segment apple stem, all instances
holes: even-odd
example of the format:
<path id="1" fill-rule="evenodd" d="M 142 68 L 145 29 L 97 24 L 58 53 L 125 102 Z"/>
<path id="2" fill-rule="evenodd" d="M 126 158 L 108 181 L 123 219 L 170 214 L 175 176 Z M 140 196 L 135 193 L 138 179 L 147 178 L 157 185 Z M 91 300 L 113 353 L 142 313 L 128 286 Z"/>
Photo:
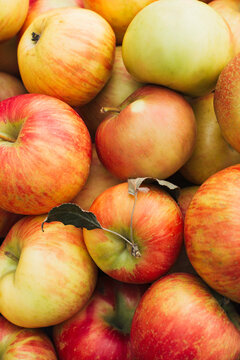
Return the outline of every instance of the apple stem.
<path id="1" fill-rule="evenodd" d="M 131 215 L 130 230 L 130 236 L 132 244 L 134 245 L 133 230 L 133 217 L 136 205 L 137 197 L 138 192 L 136 192 L 134 196 L 134 202 Z"/>
<path id="2" fill-rule="evenodd" d="M 17 262 L 19 261 L 19 258 L 15 256 L 15 255 L 8 251 L 5 251 L 4 254 L 5 255 L 7 256 L 14 261 Z"/>
<path id="3" fill-rule="evenodd" d="M 104 230 L 111 233 L 116 235 L 120 237 L 124 240 L 132 247 L 132 251 L 131 252 L 132 256 L 136 257 L 137 258 L 141 257 L 141 254 L 137 244 L 135 244 L 133 243 L 122 235 L 112 230 L 102 227 L 102 230 Z"/>
<path id="4" fill-rule="evenodd" d="M 100 111 L 102 113 L 106 113 L 111 112 L 120 113 L 121 111 L 121 109 L 116 107 L 102 107 Z"/>
<path id="5" fill-rule="evenodd" d="M 0 135 L 0 140 L 1 140 L 13 143 L 17 141 L 16 140 L 15 138 L 12 138 L 8 136 L 1 134 Z"/>

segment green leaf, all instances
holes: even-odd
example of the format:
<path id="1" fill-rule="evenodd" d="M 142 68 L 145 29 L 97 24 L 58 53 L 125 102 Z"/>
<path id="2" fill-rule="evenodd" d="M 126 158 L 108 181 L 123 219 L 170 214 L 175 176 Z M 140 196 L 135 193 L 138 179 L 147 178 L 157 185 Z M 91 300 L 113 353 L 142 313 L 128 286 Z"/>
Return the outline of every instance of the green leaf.
<path id="1" fill-rule="evenodd" d="M 42 224 L 42 229 L 44 232 L 43 228 L 45 223 L 49 223 L 55 221 L 61 222 L 65 225 L 73 225 L 78 228 L 85 228 L 89 230 L 98 229 L 102 229 L 102 227 L 98 221 L 96 217 L 92 212 L 81 209 L 77 204 L 71 203 L 65 203 L 50 210 L 46 218 Z"/>
<path id="2" fill-rule="evenodd" d="M 128 193 L 131 195 L 135 196 L 138 191 L 141 191 L 146 192 L 147 187 L 141 187 L 142 184 L 157 184 L 161 188 L 167 192 L 170 196 L 172 196 L 176 202 L 180 194 L 180 188 L 177 186 L 169 182 L 164 180 L 160 180 L 156 178 L 146 177 L 142 177 L 144 178 L 128 179 Z"/>

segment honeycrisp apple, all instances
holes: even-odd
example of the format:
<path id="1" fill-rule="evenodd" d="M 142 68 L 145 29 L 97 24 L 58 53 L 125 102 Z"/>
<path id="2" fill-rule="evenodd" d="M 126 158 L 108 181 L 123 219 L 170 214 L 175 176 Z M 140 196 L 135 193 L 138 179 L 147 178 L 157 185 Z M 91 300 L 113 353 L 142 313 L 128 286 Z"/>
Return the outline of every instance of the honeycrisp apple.
<path id="1" fill-rule="evenodd" d="M 7 0 L 7 4 L 5 0 L 0 0 L 0 42 L 11 38 L 17 34 L 24 22 L 27 15 L 29 4 L 29 0 Z"/>
<path id="2" fill-rule="evenodd" d="M 45 225 L 43 233 L 41 226 L 45 216 L 28 216 L 18 221 L 11 229 L 0 248 L 0 313 L 11 322 L 19 326 L 31 328 L 45 327 L 57 324 L 71 317 L 82 308 L 91 296 L 96 284 L 97 270 L 85 247 L 82 235 L 82 230 L 56 222 Z"/>
<path id="3" fill-rule="evenodd" d="M 52 10 L 37 17 L 29 26 L 21 38 L 18 48 L 18 60 L 20 72 L 23 82 L 27 90 L 32 93 L 42 93 L 54 96 L 68 103 L 73 106 L 83 105 L 93 99 L 106 83 L 110 77 L 114 59 L 115 47 L 115 36 L 113 30 L 106 20 L 96 13 L 86 9 L 73 7 Z"/>
<path id="4" fill-rule="evenodd" d="M 6 73 L 2 72 L 0 72 L 0 101 L 18 95 L 26 93 L 26 89 L 24 87 L 20 79 L 16 78 L 16 77 Z"/>
<path id="5" fill-rule="evenodd" d="M 134 17 L 125 34 L 122 45 L 123 59 L 127 69 L 138 81 L 163 85 L 191 96 L 199 96 L 204 95 L 214 89 L 218 77 L 223 68 L 232 58 L 234 54 L 232 34 L 227 24 L 219 14 L 209 6 L 200 1 L 192 0 L 161 0 L 153 3 L 144 8 Z"/>
<path id="6" fill-rule="evenodd" d="M 105 109 L 113 112 L 98 126 L 95 140 L 97 152 L 101 161 L 108 170 L 121 179 L 141 177 L 157 177 L 160 179 L 166 178 L 174 173 L 188 160 L 192 153 L 195 144 L 196 134 L 196 123 L 194 114 L 192 108 L 181 95 L 171 90 L 165 88 L 152 85 L 148 85 L 137 90 L 131 95 L 116 109 Z"/>
<path id="7" fill-rule="evenodd" d="M 0 355 L 2 359 L 11 360 L 17 359 L 32 360 L 58 360 L 53 346 L 49 339 L 42 331 L 33 329 L 25 329 L 14 325 L 6 320 L 4 317 L 0 316 Z"/>
<path id="8" fill-rule="evenodd" d="M 69 201 L 77 194 L 84 185 L 88 176 L 91 159 L 91 142 L 89 133 L 84 123 L 77 113 L 67 104 L 53 97 L 37 94 L 24 94 L 7 99 L 0 102 L 0 161 L 1 165 L 0 180 L 0 200 L 1 208 L 10 212 L 22 214 L 42 214 L 48 211 L 55 205 Z"/>

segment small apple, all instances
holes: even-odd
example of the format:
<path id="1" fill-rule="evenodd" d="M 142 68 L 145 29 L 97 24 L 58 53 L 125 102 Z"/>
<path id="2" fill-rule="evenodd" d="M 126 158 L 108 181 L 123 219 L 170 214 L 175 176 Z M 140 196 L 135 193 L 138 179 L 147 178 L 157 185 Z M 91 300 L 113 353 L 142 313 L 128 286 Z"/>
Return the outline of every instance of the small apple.
<path id="1" fill-rule="evenodd" d="M 14 96 L 26 93 L 26 90 L 23 85 L 20 79 L 17 78 L 12 75 L 2 72 L 0 72 L 0 101 L 1 101 Z"/>
<path id="2" fill-rule="evenodd" d="M 132 351 L 134 360 L 148 360 L 152 359 L 177 360 L 238 360 L 240 356 L 240 321 L 235 325 L 231 322 L 227 314 L 202 281 L 193 275 L 189 274 L 179 273 L 165 276 L 158 280 L 146 291 L 137 307 L 133 318 L 131 330 L 131 339 Z"/>
<path id="3" fill-rule="evenodd" d="M 174 173 L 188 160 L 192 153 L 195 144 L 196 134 L 196 123 L 194 114 L 192 108 L 181 95 L 171 90 L 162 87 L 151 85 L 147 85 L 137 90 L 131 95 L 116 109 L 112 109 L 113 114 L 106 117 L 97 130 L 95 142 L 98 155 L 104 166 L 112 173 L 121 179 L 135 178 L 140 177 L 155 177 L 161 179 L 166 178 Z"/>
<path id="4" fill-rule="evenodd" d="M 52 326 L 62 322 L 74 315 L 84 306 L 91 296 L 96 284 L 97 270 L 85 247 L 81 230 L 71 226 L 65 226 L 58 222 L 45 225 L 43 233 L 41 226 L 45 216 L 27 216 L 17 222 L 11 229 L 0 248 L 0 311 L 5 318 L 14 324 L 22 327 L 33 328 Z"/>
<path id="5" fill-rule="evenodd" d="M 134 17 L 125 34 L 122 45 L 123 60 L 127 69 L 133 77 L 142 82 L 163 85 L 191 96 L 202 96 L 214 89 L 219 75 L 222 70 L 232 58 L 234 54 L 232 34 L 226 22 L 214 9 L 200 1 L 192 0 L 163 0 L 154 2 L 143 9 Z"/>
<path id="6" fill-rule="evenodd" d="M 29 215 L 43 214 L 49 211 L 52 207 L 68 201 L 75 197 L 86 182 L 89 173 L 91 158 L 91 142 L 89 133 L 84 123 L 77 113 L 68 105 L 60 100 L 49 96 L 37 94 L 24 94 L 7 99 L 0 102 L 0 165 L 1 169 L 0 178 L 0 200 L 1 208 L 10 212 Z"/>
<path id="7" fill-rule="evenodd" d="M 41 93 L 59 98 L 72 106 L 78 106 L 86 104 L 94 98 L 110 78 L 112 68 L 114 60 L 115 46 L 115 36 L 113 30 L 106 20 L 96 13 L 86 9 L 74 7 L 72 8 L 62 8 L 49 11 L 35 18 L 24 33 L 19 43 L 18 50 L 18 60 L 20 73 L 24 84 L 27 90 L 31 93 Z"/>
<path id="8" fill-rule="evenodd" d="M 0 71 L 2 72 L 6 72 L 16 76 L 17 75 L 19 75 L 19 71 L 17 59 L 17 45 L 18 45 L 17 41 L 17 37 L 16 36 L 12 38 L 3 42 L 0 42 Z"/>

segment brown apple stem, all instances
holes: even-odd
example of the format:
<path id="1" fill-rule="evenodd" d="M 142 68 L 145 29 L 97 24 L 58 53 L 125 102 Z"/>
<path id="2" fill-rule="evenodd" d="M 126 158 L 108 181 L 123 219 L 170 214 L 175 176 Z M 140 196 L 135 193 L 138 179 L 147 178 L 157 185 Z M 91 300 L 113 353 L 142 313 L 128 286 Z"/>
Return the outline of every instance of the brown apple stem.
<path id="1" fill-rule="evenodd" d="M 1 134 L 0 135 L 0 140 L 1 140 L 13 143 L 17 141 L 16 140 L 15 138 L 12 138 L 8 136 Z"/>
<path id="2" fill-rule="evenodd" d="M 15 255 L 8 251 L 5 251 L 4 254 L 5 255 L 9 257 L 11 259 L 16 262 L 20 261 L 19 260 Z"/>
<path id="3" fill-rule="evenodd" d="M 100 111 L 102 113 L 106 113 L 111 112 L 120 113 L 121 111 L 121 109 L 116 107 L 102 107 Z"/>
<path id="4" fill-rule="evenodd" d="M 138 192 L 136 192 L 134 196 L 134 202 L 131 215 L 130 230 L 130 238 L 133 245 L 134 245 L 133 230 L 133 217 L 136 205 L 137 197 Z"/>
<path id="5" fill-rule="evenodd" d="M 131 252 L 132 256 L 136 257 L 137 258 L 141 257 L 141 254 L 137 244 L 134 244 L 129 240 L 122 235 L 112 230 L 104 228 L 103 226 L 102 229 L 103 230 L 104 230 L 113 234 L 120 237 L 121 238 L 126 242 L 132 247 L 132 251 Z"/>

